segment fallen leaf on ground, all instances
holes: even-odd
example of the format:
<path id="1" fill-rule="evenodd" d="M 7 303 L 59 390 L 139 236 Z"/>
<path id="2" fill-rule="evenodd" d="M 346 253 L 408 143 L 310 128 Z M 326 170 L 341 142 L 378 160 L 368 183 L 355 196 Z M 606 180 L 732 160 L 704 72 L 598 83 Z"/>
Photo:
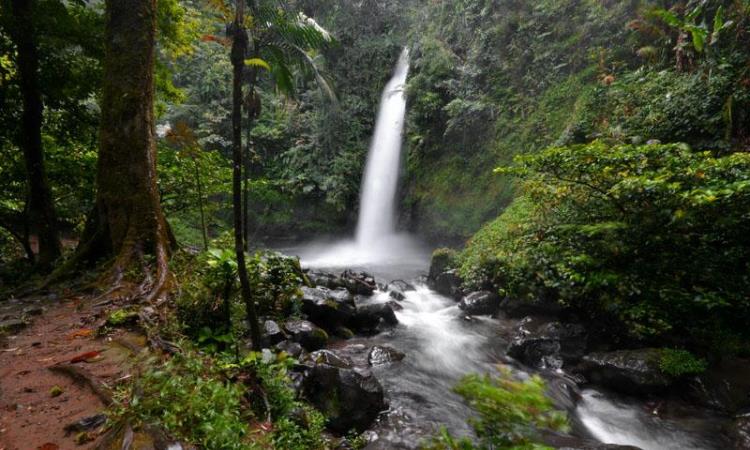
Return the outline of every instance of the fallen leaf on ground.
<path id="1" fill-rule="evenodd" d="M 101 352 L 97 351 L 91 351 L 79 355 L 71 359 L 71 363 L 75 364 L 81 362 L 90 362 L 97 359 L 101 357 Z"/>
<path id="2" fill-rule="evenodd" d="M 39 447 L 38 446 L 38 450 L 59 450 L 59 446 L 57 444 L 51 443 L 46 443 Z"/>
<path id="3" fill-rule="evenodd" d="M 72 340 L 78 338 L 86 337 L 90 337 L 94 332 L 94 330 L 85 328 L 83 329 L 77 330 L 69 334 L 68 339 Z"/>

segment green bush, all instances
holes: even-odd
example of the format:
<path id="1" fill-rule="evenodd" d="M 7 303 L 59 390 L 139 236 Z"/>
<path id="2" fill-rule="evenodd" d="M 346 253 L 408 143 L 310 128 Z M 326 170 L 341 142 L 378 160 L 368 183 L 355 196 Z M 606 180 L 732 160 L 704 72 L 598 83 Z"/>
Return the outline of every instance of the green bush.
<path id="1" fill-rule="evenodd" d="M 478 439 L 477 444 L 466 438 L 457 440 L 444 430 L 439 437 L 424 448 L 431 450 L 451 450 L 530 449 L 538 450 L 550 448 L 538 443 L 539 430 L 567 431 L 568 425 L 566 414 L 555 410 L 552 401 L 545 396 L 545 384 L 541 378 L 537 376 L 522 382 L 513 379 L 509 373 L 504 373 L 498 377 L 471 375 L 463 379 L 455 389 L 470 405 L 478 413 L 478 417 L 469 419 Z"/>
<path id="2" fill-rule="evenodd" d="M 140 377 L 126 390 L 119 393 L 112 421 L 128 421 L 132 426 L 153 425 L 160 426 L 176 438 L 207 448 L 222 450 L 247 450 L 254 448 L 245 440 L 249 433 L 248 422 L 250 418 L 242 409 L 243 388 L 225 380 L 219 370 L 195 354 L 189 353 L 183 355 L 178 354 L 159 367 L 155 364 Z"/>
<path id="3" fill-rule="evenodd" d="M 674 377 L 679 377 L 689 375 L 694 375 L 702 373 L 707 369 L 707 363 L 703 358 L 698 358 L 688 351 L 684 350 L 668 349 L 663 349 L 661 353 L 661 358 L 659 364 L 660 370 L 665 373 Z"/>
<path id="4" fill-rule="evenodd" d="M 482 266 L 490 270 L 501 287 L 517 298 L 552 298 L 592 319 L 612 319 L 616 326 L 608 331 L 642 339 L 661 339 L 670 334 L 693 344 L 724 346 L 720 339 L 750 338 L 746 324 L 750 317 L 750 303 L 744 293 L 750 291 L 750 215 L 750 155 L 741 152 L 719 158 L 710 152 L 694 152 L 684 145 L 609 145 L 601 141 L 586 145 L 552 148 L 535 155 L 520 157 L 516 167 L 499 171 L 523 178 L 526 198 L 477 235 L 462 256 L 462 270 L 466 276 Z"/>
<path id="5" fill-rule="evenodd" d="M 230 315 L 235 318 L 244 317 L 244 306 L 239 297 L 239 285 L 235 255 L 233 250 L 212 248 L 194 258 L 181 269 L 184 277 L 182 287 L 176 301 L 178 318 L 184 326 L 188 335 L 195 338 L 206 328 L 213 330 L 226 330 Z M 246 262 L 251 288 L 251 296 L 258 305 L 260 314 L 279 315 L 286 314 L 295 310 L 294 302 L 298 297 L 299 287 L 305 281 L 298 259 L 285 256 L 275 252 L 259 251 L 249 257 Z"/>

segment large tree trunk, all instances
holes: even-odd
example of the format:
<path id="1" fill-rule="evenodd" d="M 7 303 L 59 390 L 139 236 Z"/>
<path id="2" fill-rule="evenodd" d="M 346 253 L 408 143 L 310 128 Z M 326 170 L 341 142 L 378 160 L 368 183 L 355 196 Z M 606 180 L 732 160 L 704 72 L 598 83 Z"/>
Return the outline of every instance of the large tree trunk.
<path id="1" fill-rule="evenodd" d="M 253 350 L 261 350 L 261 339 L 260 326 L 254 301 L 251 292 L 245 259 L 245 251 L 243 237 L 242 175 L 243 159 L 242 136 L 242 87 L 245 62 L 245 56 L 247 52 L 248 38 L 244 25 L 244 0 L 238 0 L 235 20 L 233 26 L 233 42 L 231 52 L 231 60 L 233 67 L 232 115 L 233 143 L 233 201 L 235 249 L 241 288 L 241 295 L 246 308 L 248 322 L 249 320 Z"/>
<path id="2" fill-rule="evenodd" d="M 90 218 L 78 255 L 89 260 L 114 257 L 112 273 L 118 283 L 129 268 L 139 267 L 143 269 L 146 280 L 143 286 L 150 299 L 162 294 L 167 281 L 169 253 L 174 242 L 161 208 L 157 187 L 156 156 L 153 109 L 156 20 L 156 0 L 106 0 L 105 51 L 100 146 L 97 170 L 97 194 L 95 210 Z M 147 263 L 146 255 L 154 256 L 154 268 Z"/>
<path id="3" fill-rule="evenodd" d="M 49 268 L 61 253 L 61 247 L 54 204 L 46 173 L 42 147 L 41 130 L 43 118 L 43 106 L 39 82 L 39 67 L 34 31 L 32 0 L 11 0 L 11 6 L 14 22 L 12 36 L 17 48 L 17 62 L 20 88 L 23 99 L 23 114 L 19 140 L 24 156 L 28 185 L 28 199 L 27 210 L 31 231 L 37 235 L 39 244 L 38 262 L 41 267 Z"/>

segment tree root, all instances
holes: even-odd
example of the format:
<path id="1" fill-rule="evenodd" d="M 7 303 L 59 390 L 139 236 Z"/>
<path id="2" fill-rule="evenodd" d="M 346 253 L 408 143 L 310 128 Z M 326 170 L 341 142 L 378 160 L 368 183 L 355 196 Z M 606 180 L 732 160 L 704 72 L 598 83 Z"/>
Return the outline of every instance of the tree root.
<path id="1" fill-rule="evenodd" d="M 87 385 L 91 388 L 94 393 L 102 402 L 105 406 L 109 406 L 113 403 L 113 399 L 109 387 L 102 382 L 98 380 L 89 372 L 85 369 L 71 364 L 59 364 L 49 367 L 49 370 L 68 376 L 75 382 L 80 384 Z"/>

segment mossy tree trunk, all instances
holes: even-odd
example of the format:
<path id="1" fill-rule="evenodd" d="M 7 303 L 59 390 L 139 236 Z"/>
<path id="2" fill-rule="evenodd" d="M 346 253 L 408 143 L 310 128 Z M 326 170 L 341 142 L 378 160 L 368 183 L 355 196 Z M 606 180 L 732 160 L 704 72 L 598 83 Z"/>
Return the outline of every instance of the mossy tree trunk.
<path id="1" fill-rule="evenodd" d="M 10 9 L 14 22 L 11 32 L 12 39 L 17 49 L 16 61 L 18 69 L 19 85 L 23 100 L 22 121 L 18 141 L 24 156 L 28 189 L 26 210 L 31 232 L 37 235 L 39 248 L 36 262 L 43 268 L 48 269 L 61 254 L 57 217 L 45 168 L 41 134 L 43 119 L 43 104 L 39 81 L 39 66 L 33 16 L 33 9 L 36 2 L 32 0 L 10 0 Z M 29 250 L 28 239 L 24 246 Z"/>
<path id="2" fill-rule="evenodd" d="M 156 22 L 156 0 L 106 0 L 105 27 L 105 54 L 99 155 L 97 169 L 97 195 L 95 209 L 90 218 L 79 252 L 80 256 L 89 260 L 113 257 L 112 273 L 118 283 L 125 273 L 134 268 L 142 269 L 146 280 L 143 286 L 151 299 L 162 294 L 168 278 L 168 260 L 174 241 L 161 207 L 157 187 L 154 109 L 154 77 Z"/>
<path id="3" fill-rule="evenodd" d="M 235 20 L 232 26 L 232 39 L 231 60 L 233 68 L 232 117 L 233 179 L 233 202 L 235 249 L 241 289 L 241 295 L 246 308 L 247 319 L 250 327 L 253 350 L 261 350 L 261 338 L 260 325 L 250 287 L 245 258 L 245 243 L 243 237 L 242 171 L 243 167 L 242 124 L 242 89 L 245 61 L 249 41 L 244 24 L 244 0 L 237 0 Z"/>

